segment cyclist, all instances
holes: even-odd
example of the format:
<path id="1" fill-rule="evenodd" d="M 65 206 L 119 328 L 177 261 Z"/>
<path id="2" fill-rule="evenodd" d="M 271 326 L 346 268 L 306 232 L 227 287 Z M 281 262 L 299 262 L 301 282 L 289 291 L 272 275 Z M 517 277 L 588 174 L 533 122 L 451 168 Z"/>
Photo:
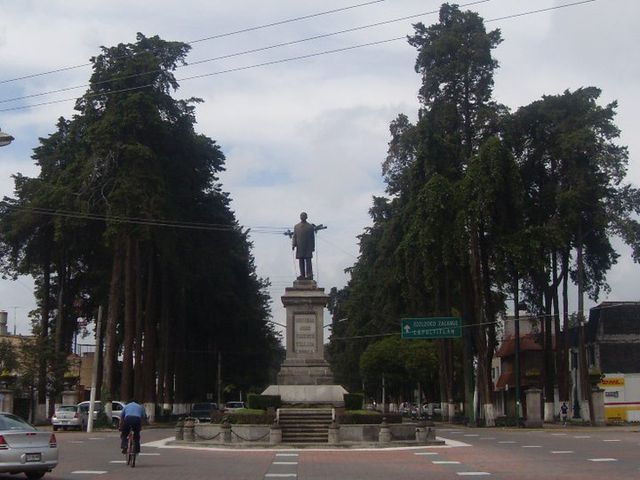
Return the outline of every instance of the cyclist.
<path id="1" fill-rule="evenodd" d="M 127 451 L 128 436 L 130 431 L 132 430 L 134 434 L 134 453 L 140 453 L 140 434 L 142 421 L 146 416 L 144 408 L 133 399 L 126 404 L 121 413 L 120 431 L 122 453 L 126 455 Z"/>

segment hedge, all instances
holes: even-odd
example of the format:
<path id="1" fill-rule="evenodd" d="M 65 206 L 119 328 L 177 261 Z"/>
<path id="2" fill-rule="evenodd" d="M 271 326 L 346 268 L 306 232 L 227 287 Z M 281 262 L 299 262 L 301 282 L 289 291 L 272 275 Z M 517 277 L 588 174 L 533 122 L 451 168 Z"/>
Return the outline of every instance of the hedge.
<path id="1" fill-rule="evenodd" d="M 362 410 L 364 402 L 364 393 L 348 393 L 344 395 L 344 402 L 346 410 Z"/>
<path id="2" fill-rule="evenodd" d="M 374 411 L 362 410 L 356 411 L 346 411 L 344 414 L 340 415 L 338 420 L 340 424 L 378 424 L 382 423 L 383 418 L 386 419 L 387 423 L 402 423 L 402 415 L 395 413 L 388 413 L 383 415 L 382 413 Z"/>
<path id="3" fill-rule="evenodd" d="M 278 395 L 269 395 L 249 394 L 247 398 L 247 404 L 248 408 L 253 409 L 267 410 L 268 408 L 272 408 L 276 409 L 281 407 L 281 397 Z"/>

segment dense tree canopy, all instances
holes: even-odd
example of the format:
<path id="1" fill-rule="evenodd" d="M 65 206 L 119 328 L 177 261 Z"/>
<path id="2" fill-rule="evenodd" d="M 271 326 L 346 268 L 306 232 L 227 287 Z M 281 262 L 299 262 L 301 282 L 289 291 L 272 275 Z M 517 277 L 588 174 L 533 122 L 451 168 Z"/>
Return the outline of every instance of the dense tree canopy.
<path id="1" fill-rule="evenodd" d="M 543 318 L 546 354 L 544 379 L 547 398 L 553 398 L 554 383 L 559 385 L 562 399 L 567 396 L 568 368 L 566 351 L 552 357 L 551 334 L 568 330 L 568 283 L 574 281 L 580 298 L 584 291 L 595 299 L 606 286 L 606 274 L 618 257 L 610 242 L 610 234 L 619 234 L 634 248 L 634 259 L 638 259 L 638 190 L 625 183 L 627 150 L 615 143 L 620 133 L 613 122 L 616 105 L 598 106 L 599 89 L 590 87 L 543 98 L 512 113 L 493 99 L 493 71 L 499 66 L 491 52 L 503 41 L 498 30 L 487 32 L 479 15 L 444 3 L 437 23 L 428 27 L 418 23 L 408 42 L 419 50 L 415 69 L 421 76 L 418 119 L 414 125 L 404 113 L 391 122 L 388 154 L 381 167 L 389 197 L 375 197 L 370 211 L 372 223 L 360 237 L 360 257 L 349 271 L 352 277 L 346 289 L 335 293 L 347 324 L 336 326 L 340 336 L 330 347 L 334 367 L 340 378 L 354 388 L 371 371 L 369 357 L 383 346 L 368 347 L 378 333 L 399 331 L 400 318 L 422 316 L 462 316 L 465 388 L 459 388 L 453 360 L 456 344 L 449 340 L 438 341 L 440 392 L 443 403 L 466 400 L 466 415 L 471 421 L 477 411 L 487 425 L 493 422 L 490 369 L 497 342 L 496 322 L 510 296 L 519 305 L 523 299 L 531 312 Z M 561 330 L 559 293 L 562 289 L 565 324 Z M 479 408 L 471 407 L 474 389 L 478 394 Z M 355 363 L 364 351 L 367 362 Z"/>
<path id="2" fill-rule="evenodd" d="M 76 104 L 77 113 L 71 120 L 60 118 L 55 132 L 42 140 L 32 156 L 41 170 L 36 179 L 15 175 L 15 198 L 5 198 L 0 207 L 0 226 L 3 273 L 10 275 L 28 274 L 35 277 L 41 321 L 37 333 L 54 343 L 57 351 L 69 353 L 78 315 L 94 319 L 98 304 L 106 308 L 103 322 L 104 356 L 102 392 L 110 398 L 135 396 L 143 401 L 170 404 L 200 399 L 216 390 L 218 361 L 222 362 L 222 382 L 245 390 L 267 385 L 279 352 L 279 340 L 268 322 L 269 306 L 265 281 L 257 277 L 248 237 L 229 208 L 230 198 L 217 180 L 226 160 L 215 140 L 194 131 L 196 99 L 176 100 L 171 95 L 179 87 L 172 71 L 183 62 L 190 46 L 139 34 L 135 43 L 106 48 L 92 60 L 93 72 L 87 92 Z"/>

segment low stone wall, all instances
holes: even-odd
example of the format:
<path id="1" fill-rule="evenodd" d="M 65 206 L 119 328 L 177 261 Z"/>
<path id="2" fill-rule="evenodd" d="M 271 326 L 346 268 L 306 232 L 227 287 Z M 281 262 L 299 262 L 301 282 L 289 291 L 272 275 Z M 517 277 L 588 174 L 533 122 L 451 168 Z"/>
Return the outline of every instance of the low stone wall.
<path id="1" fill-rule="evenodd" d="M 188 420 L 179 422 L 176 426 L 176 440 L 180 441 L 213 444 L 253 444 L 264 445 L 281 443 L 282 439 L 280 427 L 273 425 L 241 425 L 198 423 Z M 329 428 L 329 444 L 336 445 L 343 443 L 347 444 L 364 443 L 376 443 L 387 444 L 395 442 L 414 442 L 418 445 L 443 443 L 435 440 L 435 430 L 431 427 L 412 423 L 402 424 L 384 424 L 336 425 Z"/>
<path id="2" fill-rule="evenodd" d="M 203 441 L 216 441 L 219 443 L 263 443 L 268 444 L 270 441 L 270 431 L 271 429 L 269 425 L 232 425 L 227 431 L 219 424 L 215 424 L 199 423 L 194 426 L 194 441 L 198 442 Z M 230 439 L 230 442 L 224 441 Z"/>
<path id="3" fill-rule="evenodd" d="M 379 442 L 381 424 L 376 424 L 354 425 L 344 424 L 339 427 L 339 440 L 346 442 Z M 388 424 L 392 441 L 415 441 L 417 424 Z"/>

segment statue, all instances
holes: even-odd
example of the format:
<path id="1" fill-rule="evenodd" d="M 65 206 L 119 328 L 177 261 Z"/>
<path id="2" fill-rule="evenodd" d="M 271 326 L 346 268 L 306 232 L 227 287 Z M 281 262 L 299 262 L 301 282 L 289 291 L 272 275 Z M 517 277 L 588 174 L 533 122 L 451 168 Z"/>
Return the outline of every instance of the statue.
<path id="1" fill-rule="evenodd" d="M 307 215 L 304 211 L 300 215 L 300 222 L 295 225 L 292 237 L 292 250 L 296 248 L 296 257 L 299 261 L 300 275 L 297 280 L 309 279 L 313 279 L 312 262 L 313 252 L 315 249 L 315 234 L 316 226 L 307 222 Z"/>

